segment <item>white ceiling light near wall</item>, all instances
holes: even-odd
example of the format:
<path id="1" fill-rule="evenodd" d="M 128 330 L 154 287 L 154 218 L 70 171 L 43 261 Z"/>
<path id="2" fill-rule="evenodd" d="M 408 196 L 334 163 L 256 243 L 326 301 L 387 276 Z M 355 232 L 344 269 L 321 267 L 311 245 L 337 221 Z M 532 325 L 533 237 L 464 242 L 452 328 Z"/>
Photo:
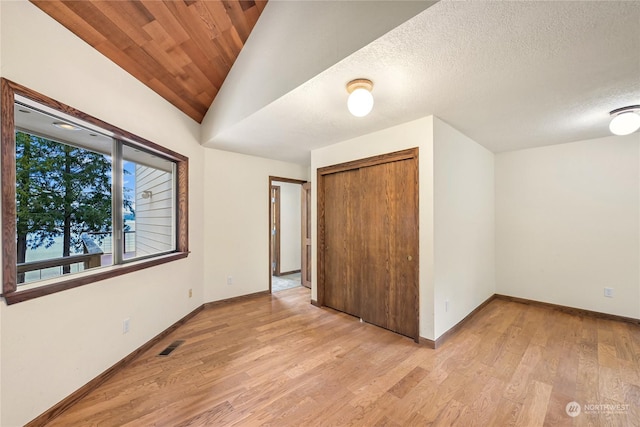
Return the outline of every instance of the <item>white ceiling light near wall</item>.
<path id="1" fill-rule="evenodd" d="M 351 114 L 357 117 L 363 117 L 369 114 L 373 108 L 374 100 L 371 92 L 374 84 L 368 79 L 355 79 L 347 84 L 347 90 L 349 94 L 347 105 Z"/>
<path id="2" fill-rule="evenodd" d="M 73 131 L 80 130 L 80 128 L 76 126 L 69 123 L 63 122 L 54 122 L 53 125 L 54 126 L 61 129 Z"/>
<path id="3" fill-rule="evenodd" d="M 621 136 L 630 134 L 640 129 L 640 105 L 635 105 L 617 109 L 610 112 L 612 119 L 609 126 L 610 130 L 613 134 Z"/>

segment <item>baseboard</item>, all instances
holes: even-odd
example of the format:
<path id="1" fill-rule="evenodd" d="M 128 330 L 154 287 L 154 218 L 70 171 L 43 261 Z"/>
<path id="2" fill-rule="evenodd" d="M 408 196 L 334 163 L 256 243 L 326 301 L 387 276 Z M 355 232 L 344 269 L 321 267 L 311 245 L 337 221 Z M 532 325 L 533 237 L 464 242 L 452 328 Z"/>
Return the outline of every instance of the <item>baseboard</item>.
<path id="1" fill-rule="evenodd" d="M 436 347 L 436 341 L 430 339 L 422 338 L 424 337 L 419 337 L 419 345 L 422 345 L 432 349 L 435 349 Z"/>
<path id="2" fill-rule="evenodd" d="M 311 305 L 315 306 L 316 307 L 321 307 L 317 300 L 311 299 L 310 301 Z"/>
<path id="3" fill-rule="evenodd" d="M 269 290 L 249 294 L 216 301 L 206 303 L 202 306 L 206 309 L 217 307 L 221 305 L 226 305 L 232 303 L 236 303 L 242 301 L 253 299 L 258 297 L 271 295 Z"/>
<path id="4" fill-rule="evenodd" d="M 432 348 L 437 349 L 447 340 L 459 330 L 467 322 L 477 313 L 497 297 L 493 294 L 483 302 L 456 324 L 448 330 L 441 335 L 435 340 Z"/>
<path id="5" fill-rule="evenodd" d="M 533 300 L 499 294 L 495 294 L 494 297 L 502 300 L 540 307 L 551 309 L 574 315 L 586 316 L 609 320 L 631 323 L 640 325 L 640 319 L 633 318 L 594 311 L 566 306 L 549 303 Z"/>
<path id="6" fill-rule="evenodd" d="M 203 304 L 176 322 L 128 355 L 80 388 L 33 420 L 26 424 L 25 427 L 29 427 L 44 426 L 93 390 L 102 384 L 131 362 L 141 354 L 147 351 L 165 337 L 199 313 L 203 308 Z"/>

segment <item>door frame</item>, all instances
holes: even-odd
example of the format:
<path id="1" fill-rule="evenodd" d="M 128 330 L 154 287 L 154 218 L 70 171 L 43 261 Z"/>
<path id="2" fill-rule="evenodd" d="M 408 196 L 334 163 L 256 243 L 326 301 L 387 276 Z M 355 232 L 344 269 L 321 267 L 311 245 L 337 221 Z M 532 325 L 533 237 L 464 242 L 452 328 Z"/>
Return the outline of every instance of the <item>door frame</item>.
<path id="1" fill-rule="evenodd" d="M 272 276 L 281 276 L 280 267 L 280 244 L 281 246 L 280 235 L 280 186 L 276 185 L 271 185 L 270 195 L 271 199 L 270 210 L 270 224 L 271 232 L 270 236 L 271 258 Z M 276 232 L 274 233 L 274 228 Z"/>
<path id="2" fill-rule="evenodd" d="M 268 239 L 269 247 L 269 261 L 268 265 L 269 279 L 269 293 L 272 294 L 272 265 L 273 261 L 272 256 L 272 234 L 271 225 L 273 221 L 271 205 L 271 200 L 272 198 L 271 193 L 271 189 L 273 185 L 274 181 L 279 182 L 283 182 L 297 184 L 301 185 L 308 182 L 307 180 L 302 180 L 282 177 L 274 176 L 269 175 L 269 179 L 268 196 L 269 226 L 269 241 Z"/>
<path id="3" fill-rule="evenodd" d="M 325 306 L 324 298 L 325 294 L 325 188 L 324 176 L 332 174 L 397 161 L 414 159 L 419 167 L 419 152 L 418 148 L 412 148 L 356 160 L 319 168 L 317 170 L 317 239 L 316 246 L 317 250 L 316 254 L 317 266 L 317 303 L 320 307 Z M 418 330 L 415 339 L 417 343 L 419 339 L 419 284 L 418 282 L 417 296 L 414 308 L 418 325 Z M 416 225 L 419 229 L 419 185 L 416 185 L 416 204 L 418 223 Z M 416 175 L 418 172 L 418 167 L 416 167 Z M 419 276 L 419 264 L 418 266 L 418 278 Z"/>
<path id="4" fill-rule="evenodd" d="M 301 207 L 302 211 L 301 228 L 301 244 L 302 248 L 301 259 L 301 284 L 311 290 L 311 260 L 312 243 L 311 238 L 312 231 L 311 224 L 311 182 L 307 182 L 301 185 Z"/>

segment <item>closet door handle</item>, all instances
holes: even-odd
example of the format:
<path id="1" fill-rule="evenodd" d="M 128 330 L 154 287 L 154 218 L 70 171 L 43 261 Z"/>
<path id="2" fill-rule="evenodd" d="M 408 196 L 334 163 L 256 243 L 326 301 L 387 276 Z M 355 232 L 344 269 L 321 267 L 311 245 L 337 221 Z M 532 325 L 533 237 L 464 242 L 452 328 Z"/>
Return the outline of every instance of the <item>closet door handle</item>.
<path id="1" fill-rule="evenodd" d="M 408 257 L 407 255 L 407 260 L 409 261 L 413 261 L 411 260 L 413 259 L 411 255 L 409 255 Z"/>

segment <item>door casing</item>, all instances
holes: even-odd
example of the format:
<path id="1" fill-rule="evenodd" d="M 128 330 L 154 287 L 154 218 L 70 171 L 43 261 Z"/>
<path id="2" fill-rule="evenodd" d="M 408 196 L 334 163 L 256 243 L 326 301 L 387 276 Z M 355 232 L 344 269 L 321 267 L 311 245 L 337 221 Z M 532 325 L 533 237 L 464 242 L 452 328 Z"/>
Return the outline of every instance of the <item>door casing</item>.
<path id="1" fill-rule="evenodd" d="M 271 232 L 270 236 L 271 260 L 272 276 L 280 276 L 280 245 L 281 247 L 280 234 L 280 186 L 275 185 L 271 185 L 270 224 Z"/>
<path id="2" fill-rule="evenodd" d="M 302 184 L 301 193 L 301 207 L 302 211 L 301 232 L 301 244 L 302 248 L 301 261 L 301 281 L 302 285 L 308 288 L 311 288 L 311 215 L 311 183 L 307 182 L 307 183 Z"/>

